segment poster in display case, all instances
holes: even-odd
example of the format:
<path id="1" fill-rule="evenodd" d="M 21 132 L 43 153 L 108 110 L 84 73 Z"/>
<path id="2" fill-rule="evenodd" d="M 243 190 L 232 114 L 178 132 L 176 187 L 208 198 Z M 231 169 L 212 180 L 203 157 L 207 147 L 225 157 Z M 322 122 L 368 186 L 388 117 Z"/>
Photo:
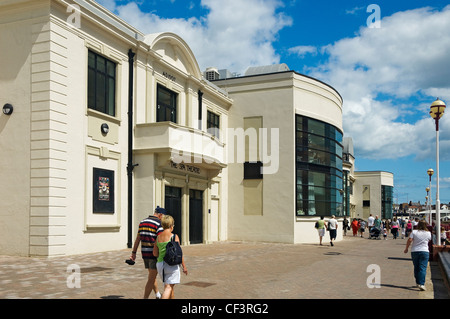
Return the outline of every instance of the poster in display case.
<path id="1" fill-rule="evenodd" d="M 93 213 L 114 213 L 114 171 L 110 170 L 102 169 L 93 167 Z"/>

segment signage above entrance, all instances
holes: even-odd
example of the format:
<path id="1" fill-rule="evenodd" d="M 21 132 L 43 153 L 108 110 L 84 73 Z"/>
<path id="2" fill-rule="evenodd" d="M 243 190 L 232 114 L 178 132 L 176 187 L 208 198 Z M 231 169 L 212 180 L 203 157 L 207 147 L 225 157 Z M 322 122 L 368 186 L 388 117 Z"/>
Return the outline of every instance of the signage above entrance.
<path id="1" fill-rule="evenodd" d="M 193 173 L 200 174 L 200 168 L 188 164 L 182 163 L 176 163 L 172 161 L 169 162 L 170 167 L 176 169 L 184 171 Z"/>
<path id="2" fill-rule="evenodd" d="M 176 77 L 164 71 L 163 74 L 163 76 L 169 79 L 170 80 L 175 82 L 176 81 Z"/>

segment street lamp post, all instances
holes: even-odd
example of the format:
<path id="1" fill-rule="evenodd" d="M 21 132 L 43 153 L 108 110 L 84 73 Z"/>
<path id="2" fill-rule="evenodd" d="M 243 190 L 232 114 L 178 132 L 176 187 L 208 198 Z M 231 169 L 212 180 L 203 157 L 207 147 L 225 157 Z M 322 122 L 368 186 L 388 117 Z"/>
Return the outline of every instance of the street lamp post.
<path id="1" fill-rule="evenodd" d="M 429 209 L 429 224 L 432 225 L 432 215 L 431 211 L 432 207 L 431 187 L 431 178 L 434 173 L 434 170 L 430 168 L 430 169 L 427 170 L 427 174 L 429 175 Z"/>
<path id="2" fill-rule="evenodd" d="M 446 107 L 445 103 L 437 98 L 431 105 L 429 115 L 435 120 L 436 134 L 436 237 L 436 241 L 437 245 L 441 245 L 440 230 L 440 211 L 439 188 L 439 119 L 443 116 Z"/>

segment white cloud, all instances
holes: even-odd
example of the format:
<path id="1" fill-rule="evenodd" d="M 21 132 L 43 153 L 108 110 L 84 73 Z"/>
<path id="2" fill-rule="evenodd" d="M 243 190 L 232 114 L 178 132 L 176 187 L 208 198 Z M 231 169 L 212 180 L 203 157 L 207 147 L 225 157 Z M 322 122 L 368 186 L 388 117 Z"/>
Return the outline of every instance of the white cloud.
<path id="1" fill-rule="evenodd" d="M 351 15 L 355 15 L 359 13 L 361 11 L 366 10 L 366 7 L 364 6 L 356 6 L 358 7 L 353 7 L 355 8 L 345 10 L 345 13 Z"/>
<path id="2" fill-rule="evenodd" d="M 275 0 L 229 0 L 225 1 L 219 0 L 202 0 L 201 5 L 208 9 L 208 13 L 200 18 L 174 19 L 162 18 L 151 12 L 143 12 L 136 2 L 132 1 L 122 6 L 118 1 L 106 0 L 98 0 L 114 10 L 119 16 L 145 34 L 167 31 L 176 33 L 186 41 L 193 51 L 202 70 L 210 66 L 221 68 L 227 68 L 234 72 L 243 73 L 249 66 L 279 63 L 280 58 L 273 48 L 272 43 L 277 40 L 277 33 L 283 28 L 292 24 L 292 19 L 276 11 L 283 6 L 282 2 Z"/>
<path id="3" fill-rule="evenodd" d="M 435 145 L 433 141 L 435 134 L 433 121 L 428 115 L 429 106 L 437 96 L 449 104 L 450 98 L 450 61 L 449 57 L 450 47 L 450 5 L 441 11 L 425 8 L 401 12 L 382 18 L 380 29 L 362 28 L 357 36 L 340 40 L 323 48 L 329 56 L 328 62 L 315 69 L 310 69 L 311 75 L 330 84 L 340 92 L 344 99 L 344 128 L 346 134 L 353 137 L 357 155 L 369 158 L 395 158 L 415 154 L 418 159 L 429 157 Z M 441 152 L 450 155 L 450 129 L 444 130 L 441 139 Z M 404 118 L 414 113 L 419 119 L 412 123 L 405 122 Z M 441 121 L 441 128 L 449 127 L 450 121 L 445 116 Z M 411 97 L 418 97 L 426 101 L 430 95 L 428 106 Z"/>
<path id="4" fill-rule="evenodd" d="M 290 48 L 289 47 L 288 52 L 291 54 L 295 54 L 299 56 L 301 58 L 307 55 L 308 54 L 316 55 L 318 51 L 318 50 L 316 47 L 312 46 L 298 46 Z"/>

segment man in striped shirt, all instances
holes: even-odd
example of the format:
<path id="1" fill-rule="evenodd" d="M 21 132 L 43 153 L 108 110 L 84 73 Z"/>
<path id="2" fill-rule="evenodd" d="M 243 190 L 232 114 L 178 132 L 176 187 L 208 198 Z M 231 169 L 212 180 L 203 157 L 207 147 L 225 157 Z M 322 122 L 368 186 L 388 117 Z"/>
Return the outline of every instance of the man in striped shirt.
<path id="1" fill-rule="evenodd" d="M 153 247 L 156 241 L 157 236 L 163 231 L 160 220 L 163 215 L 167 214 L 166 210 L 157 206 L 152 217 L 150 216 L 140 222 L 137 236 L 135 241 L 130 259 L 135 260 L 136 258 L 136 253 L 140 243 L 141 245 L 141 252 L 145 267 L 148 271 L 148 279 L 145 287 L 144 296 L 145 299 L 149 298 L 151 291 L 154 290 L 158 300 L 161 296 L 158 289 L 156 279 L 157 275 L 156 262 L 156 257 L 153 256 Z"/>

